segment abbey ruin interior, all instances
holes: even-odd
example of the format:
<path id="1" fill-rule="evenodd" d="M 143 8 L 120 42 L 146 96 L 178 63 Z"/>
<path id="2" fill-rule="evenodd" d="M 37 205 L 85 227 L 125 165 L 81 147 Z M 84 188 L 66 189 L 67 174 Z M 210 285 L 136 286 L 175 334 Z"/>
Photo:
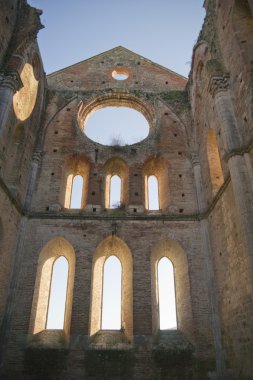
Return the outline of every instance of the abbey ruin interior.
<path id="1" fill-rule="evenodd" d="M 41 28 L 40 11 L 28 5 L 26 0 L 0 0 L 0 284 L 0 378 L 12 380 L 77 380 L 81 379 L 94 380 L 253 380 L 253 93 L 253 0 L 205 0 L 206 17 L 193 51 L 191 71 L 187 79 L 125 48 L 120 46 L 46 76 L 37 43 L 37 34 Z M 128 107 L 141 113 L 149 124 L 149 134 L 144 140 L 130 145 L 104 145 L 89 139 L 83 131 L 88 117 L 97 110 L 109 106 Z M 117 330 L 104 329 L 101 321 L 102 309 L 104 265 L 111 256 L 117 257 L 121 267 L 121 295 L 120 326 Z M 159 314 L 159 290 L 158 267 L 163 258 L 172 264 L 175 288 L 176 328 L 161 329 Z M 65 303 L 61 328 L 50 328 L 48 321 L 53 266 L 61 257 L 65 260 L 67 268 Z M 120 207 L 110 207 L 110 184 L 115 175 L 121 180 Z M 159 206 L 157 210 L 150 209 L 148 195 L 150 177 L 156 177 Z M 71 207 L 72 188 L 77 175 L 83 181 L 79 208 Z M 125 80 L 118 80 L 114 73 L 125 76 Z"/>

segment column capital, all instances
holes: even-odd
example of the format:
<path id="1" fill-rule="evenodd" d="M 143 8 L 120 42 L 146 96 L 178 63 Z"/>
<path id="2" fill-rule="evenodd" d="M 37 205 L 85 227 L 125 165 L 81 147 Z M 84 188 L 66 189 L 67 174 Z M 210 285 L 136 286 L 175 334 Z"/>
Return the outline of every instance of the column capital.
<path id="1" fill-rule="evenodd" d="M 229 74 L 225 74 L 221 76 L 212 76 L 210 79 L 208 87 L 208 90 L 213 97 L 218 93 L 223 91 L 227 91 L 230 87 L 230 78 Z"/>
<path id="2" fill-rule="evenodd" d="M 41 151 L 38 151 L 34 152 L 34 153 L 32 157 L 32 161 L 38 164 L 40 163 L 43 155 L 43 152 Z"/>
<path id="3" fill-rule="evenodd" d="M 19 74 L 17 71 L 10 71 L 4 72 L 6 71 L 0 71 L 0 87 L 5 87 L 9 88 L 15 93 L 23 87 L 23 84 Z"/>
<path id="4" fill-rule="evenodd" d="M 194 153 L 193 153 L 191 157 L 192 165 L 195 166 L 200 165 L 199 157 L 198 154 Z"/>

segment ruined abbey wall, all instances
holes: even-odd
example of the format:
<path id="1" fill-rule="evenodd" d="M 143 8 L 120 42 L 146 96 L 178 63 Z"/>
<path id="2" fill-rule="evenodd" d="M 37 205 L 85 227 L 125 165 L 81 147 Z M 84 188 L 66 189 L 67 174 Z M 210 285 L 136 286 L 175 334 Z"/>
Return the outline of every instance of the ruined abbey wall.
<path id="1" fill-rule="evenodd" d="M 253 38 L 251 1 L 205 1 L 206 18 L 194 50 L 189 80 L 122 47 L 118 47 L 45 77 L 35 35 L 41 27 L 39 19 L 40 12 L 21 1 L 8 5 L 3 1 L 5 28 L 0 33 L 2 47 L 0 89 L 0 209 L 0 252 L 1 256 L 0 277 L 0 338 L 1 376 L 5 379 L 176 379 L 252 380 L 253 326 L 252 273 L 253 222 L 252 83 L 252 48 Z M 141 112 L 149 122 L 150 132 L 146 139 L 136 144 L 105 146 L 90 140 L 85 134 L 85 121 L 92 112 L 107 106 L 126 106 Z M 101 330 L 101 300 L 104 262 L 112 253 L 120 259 L 122 266 L 122 330 L 116 331 Z M 70 264 L 64 330 L 49 330 L 45 326 L 53 260 L 64 254 Z M 160 258 L 166 256 L 174 263 L 178 330 L 164 330 L 159 329 L 157 294 L 157 265 Z M 122 205 L 115 209 L 108 207 L 108 178 L 115 174 L 122 178 Z M 146 177 L 156 175 L 159 183 L 160 211 L 148 211 Z M 80 174 L 84 180 L 81 209 L 70 209 L 71 179 Z M 117 81 L 112 76 L 113 70 L 129 74 L 126 81 Z M 17 14 L 7 23 L 10 10 Z"/>

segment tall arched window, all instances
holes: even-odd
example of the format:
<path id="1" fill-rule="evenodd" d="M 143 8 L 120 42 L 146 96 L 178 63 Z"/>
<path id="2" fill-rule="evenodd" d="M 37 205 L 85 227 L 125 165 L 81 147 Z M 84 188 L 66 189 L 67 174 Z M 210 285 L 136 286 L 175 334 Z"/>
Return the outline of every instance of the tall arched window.
<path id="1" fill-rule="evenodd" d="M 120 260 L 115 256 L 111 256 L 104 262 L 103 279 L 103 289 L 102 312 L 102 329 L 116 330 L 120 330 L 122 326 L 121 321 L 121 303 L 122 281 L 122 269 Z"/>
<path id="2" fill-rule="evenodd" d="M 193 326 L 192 303 L 187 256 L 185 252 L 177 241 L 172 239 L 162 239 L 152 248 L 150 265 L 151 264 L 152 303 L 152 312 L 153 334 L 156 335 L 160 330 L 167 329 L 177 329 L 191 337 Z M 170 301 L 170 305 L 166 306 L 167 301 Z"/>
<path id="3" fill-rule="evenodd" d="M 88 190 L 89 176 L 90 166 L 88 160 L 84 156 L 80 155 L 71 155 L 66 157 L 65 165 L 62 170 L 63 175 L 62 178 L 62 183 L 60 191 L 60 204 L 64 205 L 65 208 L 78 209 L 82 209 L 86 207 L 88 198 Z"/>
<path id="4" fill-rule="evenodd" d="M 109 208 L 118 208 L 121 204 L 121 178 L 117 175 L 113 175 L 110 180 L 110 197 Z"/>
<path id="5" fill-rule="evenodd" d="M 159 260 L 157 271 L 158 269 L 158 275 L 157 273 L 158 281 L 158 285 L 159 307 L 159 314 L 160 330 L 171 329 L 177 329 L 176 304 L 175 290 L 174 277 L 174 270 L 172 262 L 166 257 L 164 257 Z"/>
<path id="6" fill-rule="evenodd" d="M 94 335 L 102 329 L 123 330 L 128 340 L 132 340 L 133 334 L 133 283 L 132 276 L 133 272 L 132 261 L 132 255 L 127 245 L 115 235 L 110 235 L 97 246 L 93 259 L 92 272 L 92 279 L 90 327 L 90 336 Z M 108 319 L 110 322 L 106 323 Z"/>
<path id="7" fill-rule="evenodd" d="M 147 204 L 147 209 L 150 210 L 158 210 L 160 209 L 159 204 L 159 195 L 158 180 L 156 176 L 152 175 L 147 178 L 147 199 L 148 197 Z"/>
<path id="8" fill-rule="evenodd" d="M 40 253 L 38 259 L 38 264 L 33 299 L 30 322 L 29 333 L 33 335 L 37 334 L 45 330 L 64 330 L 66 337 L 69 335 L 70 328 L 75 270 L 75 253 L 70 243 L 62 237 L 55 237 L 46 244 Z"/>
<path id="9" fill-rule="evenodd" d="M 211 179 L 213 194 L 217 193 L 224 181 L 223 175 L 220 158 L 215 131 L 211 128 L 208 130 L 207 145 L 207 154 L 209 166 L 210 175 Z"/>
<path id="10" fill-rule="evenodd" d="M 115 157 L 110 158 L 105 164 L 103 169 L 105 182 L 104 181 L 105 205 L 105 209 L 115 209 L 121 206 L 128 206 L 129 190 L 129 180 L 128 182 L 129 174 L 129 169 L 126 163 L 121 158 Z"/>
<path id="11" fill-rule="evenodd" d="M 81 175 L 76 175 L 73 179 L 72 183 L 71 198 L 70 204 L 70 208 L 75 209 L 79 209 L 82 207 L 82 203 L 83 185 L 83 179 Z"/>
<path id="12" fill-rule="evenodd" d="M 66 302 L 67 293 L 68 275 L 68 262 L 65 257 L 61 256 L 55 260 L 52 273 L 50 291 L 48 308 L 47 317 L 46 329 L 64 329 L 64 325 Z"/>

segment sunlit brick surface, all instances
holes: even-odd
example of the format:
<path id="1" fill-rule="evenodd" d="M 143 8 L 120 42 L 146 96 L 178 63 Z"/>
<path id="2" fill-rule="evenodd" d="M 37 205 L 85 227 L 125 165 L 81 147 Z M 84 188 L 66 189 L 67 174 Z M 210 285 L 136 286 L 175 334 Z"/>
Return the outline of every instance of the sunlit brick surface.
<path id="1" fill-rule="evenodd" d="M 189 80 L 122 47 L 118 47 L 49 75 L 45 78 L 35 36 L 40 28 L 39 13 L 22 1 L 0 1 L 2 11 L 0 18 L 0 180 L 0 314 L 1 330 L 0 341 L 1 379 L 92 380 L 147 380 L 184 379 L 253 380 L 252 358 L 253 354 L 253 203 L 252 100 L 253 5 L 251 0 L 205 1 L 207 16 L 194 51 Z M 106 146 L 94 142 L 83 133 L 84 124 L 90 114 L 105 106 L 125 106 L 141 112 L 149 123 L 149 134 L 142 142 L 124 146 Z M 103 264 L 110 255 L 117 256 L 122 266 L 122 331 L 101 330 Z M 62 254 L 68 260 L 69 273 L 64 330 L 45 330 L 53 261 Z M 157 264 L 162 257 L 170 258 L 174 268 L 178 330 L 160 331 L 157 277 Z M 27 63 L 32 66 L 38 87 L 31 112 L 19 120 L 13 109 L 13 98 L 22 87 L 22 70 Z M 150 175 L 158 179 L 159 210 L 147 210 L 147 180 Z M 121 203 L 118 208 L 109 209 L 109 183 L 113 174 L 121 177 Z M 82 201 L 79 209 L 70 209 L 73 176 L 83 177 Z M 127 74 L 125 80 L 117 80 L 112 73 Z"/>

